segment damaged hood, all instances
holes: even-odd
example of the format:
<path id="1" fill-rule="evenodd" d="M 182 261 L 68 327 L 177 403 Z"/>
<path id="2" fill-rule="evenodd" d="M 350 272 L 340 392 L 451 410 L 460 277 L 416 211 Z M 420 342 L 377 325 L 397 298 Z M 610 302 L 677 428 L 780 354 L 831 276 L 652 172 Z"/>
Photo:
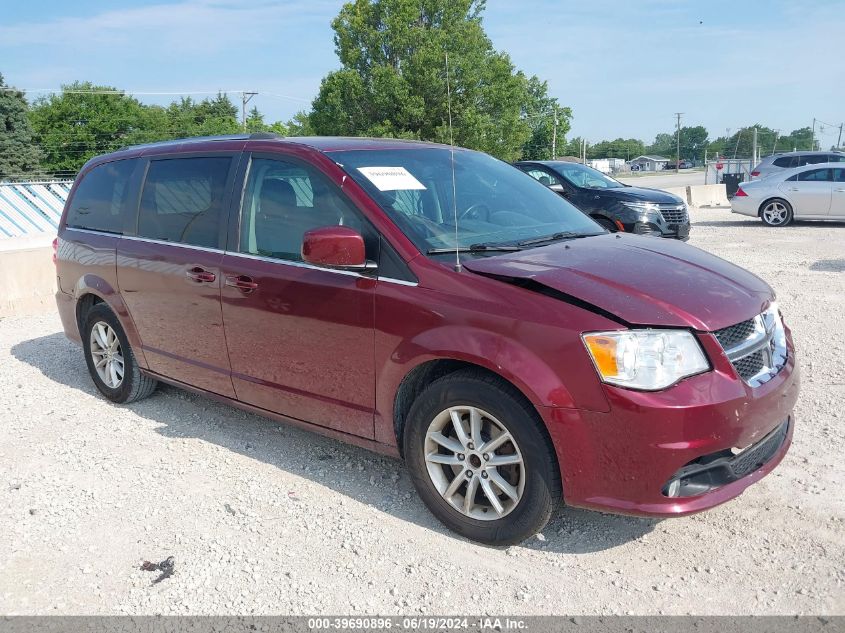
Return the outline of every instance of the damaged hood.
<path id="1" fill-rule="evenodd" d="M 751 318 L 761 312 L 774 297 L 772 289 L 762 280 L 746 270 L 696 248 L 674 240 L 616 234 L 610 234 L 567 241 L 493 257 L 468 258 L 461 263 L 470 271 L 538 290 L 582 305 L 587 304 L 628 324 L 656 326 L 687 327 L 705 331 L 717 330 Z"/>

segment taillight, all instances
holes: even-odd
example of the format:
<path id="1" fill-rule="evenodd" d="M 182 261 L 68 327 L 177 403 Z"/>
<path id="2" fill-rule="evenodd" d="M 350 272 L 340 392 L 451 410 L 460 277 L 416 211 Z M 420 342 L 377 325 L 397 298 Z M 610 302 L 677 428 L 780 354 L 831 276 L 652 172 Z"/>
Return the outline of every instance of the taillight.
<path id="1" fill-rule="evenodd" d="M 738 188 L 735 194 L 735 197 L 747 197 L 748 195 L 746 192 L 745 193 L 741 187 L 739 188 Z"/>
<path id="2" fill-rule="evenodd" d="M 752 177 L 756 177 L 760 175 L 760 172 L 758 171 L 752 171 L 751 174 Z"/>
<path id="3" fill-rule="evenodd" d="M 56 237 L 52 242 L 53 253 L 52 258 L 54 265 L 58 264 L 57 263 L 58 241 L 58 237 Z"/>

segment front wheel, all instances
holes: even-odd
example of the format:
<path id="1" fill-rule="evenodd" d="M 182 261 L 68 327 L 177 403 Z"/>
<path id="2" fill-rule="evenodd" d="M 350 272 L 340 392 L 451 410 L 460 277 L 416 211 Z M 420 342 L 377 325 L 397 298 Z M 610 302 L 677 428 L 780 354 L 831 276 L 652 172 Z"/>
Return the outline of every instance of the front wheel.
<path id="1" fill-rule="evenodd" d="M 553 447 L 536 412 L 518 391 L 506 382 L 475 370 L 463 370 L 434 381 L 415 401 L 409 414 L 404 440 L 405 457 L 415 486 L 424 502 L 436 517 L 448 527 L 468 538 L 488 544 L 505 545 L 519 542 L 542 530 L 562 496 L 559 470 Z"/>
<path id="2" fill-rule="evenodd" d="M 765 203 L 760 212 L 760 216 L 762 220 L 766 225 L 774 227 L 787 225 L 793 220 L 793 211 L 791 206 L 787 201 L 780 199 L 773 199 Z"/>
<path id="3" fill-rule="evenodd" d="M 609 232 L 613 233 L 618 232 L 618 228 L 611 220 L 604 218 L 593 218 L 597 223 Z"/>

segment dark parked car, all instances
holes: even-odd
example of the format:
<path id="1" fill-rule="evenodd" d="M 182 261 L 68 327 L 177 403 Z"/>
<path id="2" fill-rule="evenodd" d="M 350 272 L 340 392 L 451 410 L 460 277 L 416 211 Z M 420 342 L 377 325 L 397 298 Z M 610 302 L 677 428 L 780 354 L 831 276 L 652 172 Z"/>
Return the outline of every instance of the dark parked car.
<path id="1" fill-rule="evenodd" d="M 124 404 L 151 395 L 160 381 L 205 394 L 238 407 L 405 459 L 422 500 L 450 529 L 487 543 L 515 543 L 541 529 L 559 503 L 618 513 L 672 517 L 697 512 L 734 498 L 780 463 L 791 443 L 799 381 L 792 341 L 769 286 L 749 272 L 685 244 L 624 234 L 610 235 L 567 202 L 516 169 L 482 153 L 423 142 L 329 138 L 277 138 L 260 135 L 177 141 L 130 148 L 88 161 L 75 182 L 64 211 L 56 244 L 59 311 L 67 337 L 80 343 L 95 386 L 109 400 Z"/>
<path id="2" fill-rule="evenodd" d="M 678 239 L 685 241 L 689 239 L 690 222 L 686 203 L 679 197 L 661 190 L 628 186 L 594 169 L 579 163 L 560 161 L 520 161 L 514 165 L 558 193 L 611 232 L 618 231 Z"/>

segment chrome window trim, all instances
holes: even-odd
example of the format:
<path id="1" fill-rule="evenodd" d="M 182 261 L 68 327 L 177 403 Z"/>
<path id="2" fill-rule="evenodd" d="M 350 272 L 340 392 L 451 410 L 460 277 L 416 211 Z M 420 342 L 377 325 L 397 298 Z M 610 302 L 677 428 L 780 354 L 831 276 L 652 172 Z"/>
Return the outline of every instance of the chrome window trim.
<path id="1" fill-rule="evenodd" d="M 59 229 L 59 231 L 72 231 L 82 233 L 98 235 L 109 236 L 119 238 L 125 237 L 123 234 L 119 233 L 105 231 L 92 229 L 81 228 L 68 226 L 67 225 Z"/>
<path id="2" fill-rule="evenodd" d="M 121 238 L 134 241 L 156 244 L 199 250 L 205 252 L 223 254 L 225 251 L 221 249 L 194 245 L 180 242 L 174 242 L 152 238 L 136 236 L 130 236 L 122 235 Z"/>
<path id="3" fill-rule="evenodd" d="M 324 267 L 311 264 L 302 261 L 288 260 L 261 255 L 232 251 L 226 251 L 227 255 L 272 263 L 313 270 L 378 281 L 382 281 L 401 285 L 418 286 L 418 282 L 411 282 L 385 277 L 365 275 L 355 271 L 337 269 L 328 267 Z"/>

